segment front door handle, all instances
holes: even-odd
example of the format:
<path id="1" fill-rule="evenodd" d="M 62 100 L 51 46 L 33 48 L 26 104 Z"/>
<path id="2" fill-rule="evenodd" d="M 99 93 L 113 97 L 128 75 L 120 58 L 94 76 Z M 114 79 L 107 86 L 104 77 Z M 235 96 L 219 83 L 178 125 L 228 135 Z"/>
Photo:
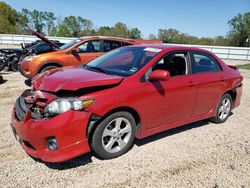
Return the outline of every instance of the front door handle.
<path id="1" fill-rule="evenodd" d="M 220 79 L 220 81 L 224 82 L 225 80 L 223 76 L 221 76 Z"/>
<path id="2" fill-rule="evenodd" d="M 188 84 L 189 87 L 192 87 L 198 85 L 193 81 L 189 81 Z"/>

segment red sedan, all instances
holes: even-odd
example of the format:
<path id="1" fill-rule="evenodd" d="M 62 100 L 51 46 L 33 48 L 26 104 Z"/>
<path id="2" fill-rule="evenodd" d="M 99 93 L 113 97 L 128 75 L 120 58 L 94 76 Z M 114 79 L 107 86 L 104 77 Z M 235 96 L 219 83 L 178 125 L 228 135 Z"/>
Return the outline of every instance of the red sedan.
<path id="1" fill-rule="evenodd" d="M 225 122 L 230 115 L 231 110 L 239 105 L 242 92 L 242 77 L 235 67 L 226 65 L 223 61 L 210 52 L 201 49 L 185 47 L 176 47 L 164 45 L 137 45 L 116 49 L 94 60 L 87 64 L 76 67 L 61 68 L 45 72 L 35 77 L 32 83 L 32 89 L 24 92 L 17 100 L 13 109 L 11 123 L 14 134 L 20 142 L 25 151 L 36 158 L 40 158 L 45 161 L 56 162 L 64 161 L 88 152 L 91 150 L 104 160 L 120 156 L 131 148 L 135 137 L 140 139 L 172 128 L 196 121 L 209 118 L 213 121 L 219 123 Z"/>

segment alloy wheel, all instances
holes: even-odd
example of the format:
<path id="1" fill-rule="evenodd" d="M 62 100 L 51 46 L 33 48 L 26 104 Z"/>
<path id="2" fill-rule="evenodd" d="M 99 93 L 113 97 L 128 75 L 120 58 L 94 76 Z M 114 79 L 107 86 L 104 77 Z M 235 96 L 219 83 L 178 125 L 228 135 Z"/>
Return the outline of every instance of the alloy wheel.
<path id="1" fill-rule="evenodd" d="M 118 118 L 113 119 L 105 128 L 102 135 L 102 145 L 105 151 L 111 153 L 115 153 L 120 151 L 124 148 L 126 147 L 129 142 L 132 132 L 132 126 L 128 119 L 122 117 L 118 117 Z"/>
<path id="2" fill-rule="evenodd" d="M 221 103 L 219 109 L 219 118 L 222 120 L 226 119 L 229 115 L 231 107 L 231 102 L 229 98 L 224 98 Z"/>

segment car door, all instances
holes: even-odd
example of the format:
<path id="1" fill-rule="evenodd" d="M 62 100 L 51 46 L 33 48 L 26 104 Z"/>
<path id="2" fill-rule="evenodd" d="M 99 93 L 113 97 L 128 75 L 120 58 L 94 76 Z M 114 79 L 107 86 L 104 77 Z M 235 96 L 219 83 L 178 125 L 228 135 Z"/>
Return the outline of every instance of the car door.
<path id="1" fill-rule="evenodd" d="M 176 122 L 182 120 L 188 119 L 192 114 L 196 97 L 196 80 L 193 75 L 189 74 L 189 59 L 188 52 L 184 51 L 185 52 L 177 52 L 169 54 L 160 59 L 146 74 L 146 78 L 152 71 L 159 70 L 166 70 L 170 72 L 170 80 L 166 81 L 145 81 L 142 85 L 145 91 L 142 103 L 143 105 L 143 111 L 146 116 L 145 123 L 146 125 L 146 129 L 150 129 L 159 126 L 165 125 L 169 123 Z"/>
<path id="2" fill-rule="evenodd" d="M 78 49 L 76 53 L 69 53 L 68 60 L 69 61 L 74 62 L 74 64 L 83 64 L 87 63 L 95 58 L 100 56 L 105 53 L 101 50 L 102 41 L 100 40 L 91 40 L 84 42 L 76 47 Z"/>
<path id="3" fill-rule="evenodd" d="M 193 75 L 196 77 L 197 83 L 197 99 L 195 107 L 193 112 L 193 116 L 197 116 L 204 115 L 210 113 L 217 103 L 221 95 L 223 94 L 225 86 L 224 77 L 222 69 L 218 62 L 210 54 L 203 52 L 196 51 L 192 51 L 191 53 L 192 71 Z"/>

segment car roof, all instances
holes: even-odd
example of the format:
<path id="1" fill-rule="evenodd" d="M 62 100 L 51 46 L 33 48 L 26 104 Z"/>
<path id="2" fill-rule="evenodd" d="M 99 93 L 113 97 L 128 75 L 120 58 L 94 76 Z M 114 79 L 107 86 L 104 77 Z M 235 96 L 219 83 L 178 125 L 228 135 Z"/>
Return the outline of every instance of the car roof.
<path id="1" fill-rule="evenodd" d="M 208 51 L 200 48 L 192 47 L 184 46 L 172 44 L 141 44 L 139 45 L 128 46 L 131 47 L 136 47 L 155 48 L 160 49 L 164 51 L 168 51 L 189 50 L 197 51 L 206 52 L 210 52 Z"/>
<path id="2" fill-rule="evenodd" d="M 139 39 L 135 39 L 123 38 L 119 37 L 105 36 L 86 36 L 82 37 L 79 37 L 80 40 L 98 39 L 100 39 L 113 40 L 126 42 L 134 44 L 159 44 L 163 42 L 159 40 L 151 40 Z"/>

